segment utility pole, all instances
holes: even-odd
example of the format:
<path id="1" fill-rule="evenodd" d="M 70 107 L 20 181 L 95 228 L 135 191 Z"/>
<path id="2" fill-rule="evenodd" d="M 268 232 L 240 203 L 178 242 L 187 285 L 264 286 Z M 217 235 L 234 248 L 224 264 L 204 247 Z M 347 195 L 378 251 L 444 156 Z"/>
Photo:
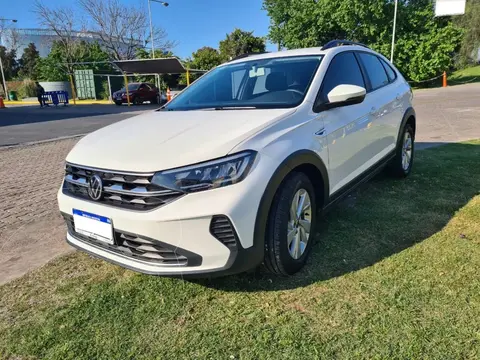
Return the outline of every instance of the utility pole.
<path id="1" fill-rule="evenodd" d="M 397 18 L 398 4 L 398 0 L 395 0 L 394 21 L 393 24 L 392 45 L 391 48 L 391 55 L 390 60 L 393 64 L 394 52 L 395 43 L 396 27 Z"/>

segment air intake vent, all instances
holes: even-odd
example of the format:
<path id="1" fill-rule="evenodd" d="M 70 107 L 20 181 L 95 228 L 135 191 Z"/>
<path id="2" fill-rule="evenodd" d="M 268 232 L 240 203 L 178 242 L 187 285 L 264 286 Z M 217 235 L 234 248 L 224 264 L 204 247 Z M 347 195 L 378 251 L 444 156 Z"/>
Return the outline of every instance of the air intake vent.
<path id="1" fill-rule="evenodd" d="M 210 233 L 217 239 L 225 245 L 230 248 L 236 248 L 238 239 L 237 235 L 234 228 L 229 219 L 225 216 L 221 215 L 217 215 L 212 218 L 210 226 Z"/>

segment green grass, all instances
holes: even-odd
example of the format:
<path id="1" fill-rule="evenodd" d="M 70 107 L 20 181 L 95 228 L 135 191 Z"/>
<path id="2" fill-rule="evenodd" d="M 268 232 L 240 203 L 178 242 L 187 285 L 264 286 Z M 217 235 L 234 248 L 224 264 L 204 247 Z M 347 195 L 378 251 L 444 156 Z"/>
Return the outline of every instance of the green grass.
<path id="1" fill-rule="evenodd" d="M 455 85 L 459 84 L 466 83 L 480 82 L 480 65 L 478 66 L 471 67 L 456 71 L 451 75 L 448 77 L 448 81 L 449 85 Z"/>
<path id="2" fill-rule="evenodd" d="M 480 141 L 461 143 L 418 152 L 413 175 L 403 182 L 379 176 L 337 207 L 322 221 L 313 254 L 306 269 L 292 278 L 273 277 L 264 271 L 218 279 L 187 281 L 140 275 L 78 253 L 59 258 L 46 266 L 0 288 L 0 358 L 11 359 L 312 359 L 350 358 L 381 359 L 479 359 L 480 352 Z"/>

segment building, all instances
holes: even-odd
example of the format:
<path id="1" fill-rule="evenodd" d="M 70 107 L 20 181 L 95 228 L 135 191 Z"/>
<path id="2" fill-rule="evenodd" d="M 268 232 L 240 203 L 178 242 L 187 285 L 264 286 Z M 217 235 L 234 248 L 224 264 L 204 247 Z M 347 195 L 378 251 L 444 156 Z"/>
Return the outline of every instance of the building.
<path id="1" fill-rule="evenodd" d="M 60 39 L 59 38 L 55 31 L 47 29 L 14 29 L 10 28 L 5 30 L 0 36 L 0 45 L 4 46 L 8 49 L 11 49 L 14 45 L 18 50 L 16 55 L 20 58 L 24 50 L 30 43 L 34 43 L 42 58 L 48 55 L 51 49 L 53 41 Z M 88 42 L 97 42 L 102 43 L 101 39 L 98 33 L 87 31 L 78 31 L 73 33 L 73 37 Z M 143 41 L 138 40 L 138 46 L 143 48 L 144 44 Z"/>

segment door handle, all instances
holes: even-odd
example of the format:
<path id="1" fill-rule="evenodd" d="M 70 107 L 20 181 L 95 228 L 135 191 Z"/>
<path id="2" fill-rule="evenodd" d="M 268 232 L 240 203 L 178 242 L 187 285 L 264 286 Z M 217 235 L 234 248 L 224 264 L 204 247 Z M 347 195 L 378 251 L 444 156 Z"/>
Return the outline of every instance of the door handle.
<path id="1" fill-rule="evenodd" d="M 315 135 L 319 136 L 323 136 L 324 135 L 326 131 L 325 132 L 325 128 L 322 128 L 316 132 Z"/>
<path id="2" fill-rule="evenodd" d="M 399 94 L 396 95 L 396 99 L 397 101 L 401 100 L 401 95 Z"/>
<path id="3" fill-rule="evenodd" d="M 377 110 L 376 107 L 372 107 L 370 111 L 370 114 L 374 114 Z"/>

